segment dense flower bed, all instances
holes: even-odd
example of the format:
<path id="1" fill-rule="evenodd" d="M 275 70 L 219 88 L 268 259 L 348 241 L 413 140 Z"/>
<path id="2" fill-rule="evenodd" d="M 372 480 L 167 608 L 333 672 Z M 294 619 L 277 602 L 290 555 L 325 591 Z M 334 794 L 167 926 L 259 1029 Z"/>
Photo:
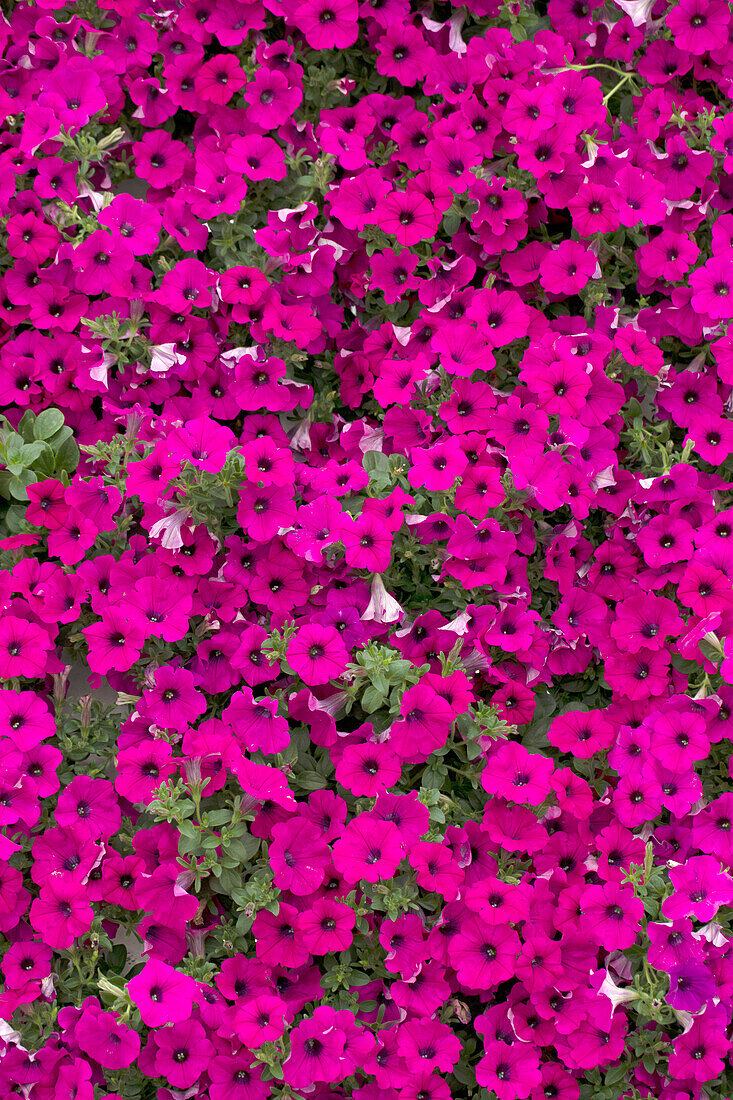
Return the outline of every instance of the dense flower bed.
<path id="1" fill-rule="evenodd" d="M 733 151 L 733 12 L 724 0 L 469 0 L 461 6 L 403 0 L 46 0 L 3 4 L 0 159 L 0 552 L 0 1049 L 0 1093 L 32 1100 L 353 1097 L 358 1100 L 729 1097 L 733 966 L 733 804 L 729 768 L 733 699 Z"/>

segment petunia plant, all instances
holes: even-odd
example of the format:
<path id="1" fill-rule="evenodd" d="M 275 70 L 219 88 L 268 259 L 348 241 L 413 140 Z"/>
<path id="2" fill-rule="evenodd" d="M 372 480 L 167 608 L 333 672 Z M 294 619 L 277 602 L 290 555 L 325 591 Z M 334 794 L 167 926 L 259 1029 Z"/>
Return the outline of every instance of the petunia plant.
<path id="1" fill-rule="evenodd" d="M 0 1085 L 4 1096 L 90 1100 L 544 1100 L 727 1100 L 733 1093 L 733 771 L 733 342 L 733 10 L 727 0 L 434 0 L 173 0 L 27 0 L 2 6 L 0 112 Z"/>

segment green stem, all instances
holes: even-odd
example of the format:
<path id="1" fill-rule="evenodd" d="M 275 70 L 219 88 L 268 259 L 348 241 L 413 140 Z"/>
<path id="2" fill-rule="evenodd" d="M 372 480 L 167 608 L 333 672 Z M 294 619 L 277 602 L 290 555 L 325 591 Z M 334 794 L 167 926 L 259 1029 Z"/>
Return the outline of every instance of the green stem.
<path id="1" fill-rule="evenodd" d="M 617 68 L 604 63 L 593 63 L 589 65 L 571 65 L 560 71 L 584 71 L 599 68 L 606 69 L 619 75 L 621 71 Z M 623 75 L 627 77 L 635 75 L 634 73 L 627 73 Z"/>
<path id="2" fill-rule="evenodd" d="M 614 94 L 629 80 L 636 74 L 633 73 L 627 73 L 622 78 L 603 98 L 603 105 L 605 106 Z"/>

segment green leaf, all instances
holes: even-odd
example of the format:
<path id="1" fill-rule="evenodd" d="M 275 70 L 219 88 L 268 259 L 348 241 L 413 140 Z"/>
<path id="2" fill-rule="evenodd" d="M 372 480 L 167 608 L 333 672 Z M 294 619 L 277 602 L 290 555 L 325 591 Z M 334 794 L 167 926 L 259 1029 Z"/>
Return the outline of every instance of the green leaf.
<path id="1" fill-rule="evenodd" d="M 432 767 L 425 768 L 421 778 L 421 784 L 425 787 L 437 790 L 441 789 L 448 775 L 446 768 L 442 766 Z"/>
<path id="2" fill-rule="evenodd" d="M 226 848 L 226 854 L 228 858 L 238 861 L 239 865 L 243 865 L 250 861 L 258 851 L 260 847 L 260 839 L 249 834 L 236 839 L 229 843 Z"/>
<path id="3" fill-rule="evenodd" d="M 201 845 L 199 836 L 190 837 L 188 836 L 180 836 L 178 843 L 180 855 L 187 855 L 196 852 L 200 849 Z"/>
<path id="4" fill-rule="evenodd" d="M 226 809 L 207 811 L 206 816 L 206 822 L 209 827 L 216 828 L 226 825 L 231 821 L 231 811 Z"/>
<path id="5" fill-rule="evenodd" d="M 458 232 L 461 222 L 460 216 L 455 213 L 444 215 L 442 222 L 442 232 L 447 236 L 451 237 Z"/>
<path id="6" fill-rule="evenodd" d="M 31 467 L 44 451 L 48 445 L 40 440 L 35 442 L 23 445 L 21 454 L 22 462 L 25 467 Z"/>
<path id="7" fill-rule="evenodd" d="M 63 443 L 67 440 L 73 438 L 73 430 L 68 425 L 64 425 L 50 437 L 46 439 L 46 441 L 53 451 L 57 452 Z"/>
<path id="8" fill-rule="evenodd" d="M 34 413 L 30 410 L 27 410 L 19 422 L 17 430 L 24 441 L 30 443 L 34 438 L 34 427 L 36 418 Z"/>
<path id="9" fill-rule="evenodd" d="M 616 1086 L 627 1080 L 627 1065 L 619 1065 L 608 1070 L 605 1075 L 605 1086 Z"/>
<path id="10" fill-rule="evenodd" d="M 389 677 L 392 683 L 397 684 L 401 683 L 406 674 L 410 672 L 414 667 L 412 662 L 398 658 L 390 663 L 388 671 Z"/>
<path id="11" fill-rule="evenodd" d="M 389 457 L 378 451 L 367 451 L 363 458 L 363 467 L 369 473 L 379 471 L 388 474 L 390 473 Z"/>
<path id="12" fill-rule="evenodd" d="M 309 791 L 313 791 L 325 788 L 328 784 L 326 779 L 314 771 L 305 771 L 296 777 L 297 784 L 303 789 Z"/>
<path id="13" fill-rule="evenodd" d="M 372 976 L 356 970 L 352 970 L 349 975 L 349 981 L 352 986 L 364 986 L 368 984 L 373 980 Z"/>
<path id="14" fill-rule="evenodd" d="M 25 508 L 18 504 L 14 504 L 9 506 L 5 515 L 5 523 L 8 529 L 11 534 L 17 534 L 24 530 L 25 518 Z M 4 494 L 0 487 L 0 495 Z"/>
<path id="15" fill-rule="evenodd" d="M 45 445 L 45 451 L 33 462 L 33 469 L 39 479 L 53 478 L 56 468 L 55 457 L 51 448 Z"/>
<path id="16" fill-rule="evenodd" d="M 372 684 L 377 691 L 384 695 L 388 694 L 389 688 L 389 683 L 387 678 L 383 672 L 374 672 L 371 677 Z"/>
<path id="17" fill-rule="evenodd" d="M 111 970 L 117 974 L 121 974 L 127 960 L 127 951 L 124 944 L 116 944 L 112 949 L 107 956 L 107 962 Z"/>
<path id="18" fill-rule="evenodd" d="M 453 1076 L 463 1085 L 475 1085 L 475 1073 L 472 1067 L 459 1063 L 453 1068 Z"/>
<path id="19" fill-rule="evenodd" d="M 237 889 L 241 885 L 242 877 L 240 873 L 233 869 L 229 868 L 223 868 L 217 876 L 217 883 L 215 889 L 224 896 L 230 896 L 233 890 Z"/>
<path id="20" fill-rule="evenodd" d="M 20 435 L 13 433 L 7 440 L 5 449 L 6 453 L 6 465 L 10 470 L 14 464 L 20 463 L 22 469 L 22 462 L 23 440 Z"/>
<path id="21" fill-rule="evenodd" d="M 67 438 L 56 451 L 56 468 L 66 470 L 71 473 L 75 470 L 79 462 L 80 454 L 78 446 L 73 438 Z"/>
<path id="22" fill-rule="evenodd" d="M 363 710 L 368 714 L 372 714 L 384 705 L 385 697 L 375 686 L 370 685 L 365 691 L 360 701 Z"/>
<path id="23" fill-rule="evenodd" d="M 42 411 L 37 417 L 33 429 L 33 435 L 36 440 L 45 440 L 49 439 L 64 426 L 64 417 L 60 410 L 53 408 L 49 408 Z"/>
<path id="24" fill-rule="evenodd" d="M 30 471 L 24 471 L 17 477 L 10 478 L 9 489 L 11 495 L 15 500 L 22 501 L 27 501 L 28 497 L 26 489 L 27 485 L 35 483 L 36 479 L 35 475 Z"/>

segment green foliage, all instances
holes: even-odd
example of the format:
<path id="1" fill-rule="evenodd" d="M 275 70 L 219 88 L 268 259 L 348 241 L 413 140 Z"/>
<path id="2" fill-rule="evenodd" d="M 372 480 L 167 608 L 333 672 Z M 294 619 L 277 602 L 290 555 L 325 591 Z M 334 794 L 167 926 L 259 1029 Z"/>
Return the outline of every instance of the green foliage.
<path id="1" fill-rule="evenodd" d="M 68 479 L 79 462 L 79 449 L 73 437 L 73 431 L 64 421 L 63 413 L 54 408 L 46 408 L 37 416 L 30 410 L 26 411 L 15 430 L 6 417 L 0 418 L 0 497 L 9 502 L 28 502 L 27 486 L 48 478 Z M 24 509 L 11 503 L 4 517 L 8 530 L 14 533 L 20 530 Z"/>

